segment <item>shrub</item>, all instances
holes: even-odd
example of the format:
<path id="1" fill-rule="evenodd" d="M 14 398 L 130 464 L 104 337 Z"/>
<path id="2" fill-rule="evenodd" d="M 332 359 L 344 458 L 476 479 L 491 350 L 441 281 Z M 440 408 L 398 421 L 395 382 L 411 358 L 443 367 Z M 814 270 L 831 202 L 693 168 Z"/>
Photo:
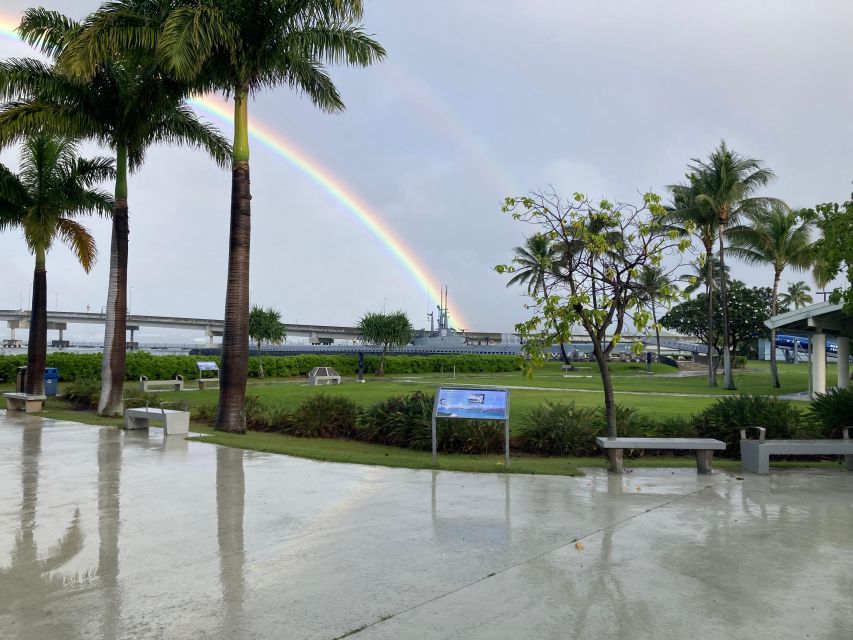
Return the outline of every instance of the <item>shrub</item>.
<path id="1" fill-rule="evenodd" d="M 63 394 L 64 399 L 71 403 L 75 410 L 84 410 L 97 409 L 100 397 L 100 382 L 95 380 L 82 379 L 70 383 L 65 386 L 65 390 Z"/>
<path id="2" fill-rule="evenodd" d="M 730 455 L 739 455 L 740 429 L 749 426 L 764 427 L 767 431 L 767 438 L 786 438 L 809 437 L 814 435 L 814 430 L 797 407 L 788 402 L 765 396 L 740 395 L 721 398 L 694 418 L 694 424 L 697 437 L 715 438 L 726 442 L 727 446 L 726 452 Z"/>
<path id="3" fill-rule="evenodd" d="M 811 402 L 809 412 L 811 416 L 820 426 L 821 434 L 827 437 L 840 437 L 844 427 L 853 427 L 853 392 L 849 389 L 831 389 L 828 393 L 819 395 Z"/>
<path id="4" fill-rule="evenodd" d="M 577 409 L 574 403 L 555 402 L 545 401 L 530 411 L 523 417 L 521 425 L 517 432 L 517 440 L 524 451 L 546 455 L 564 456 L 568 455 L 577 456 L 591 455 L 597 453 L 596 436 L 604 433 L 603 423 L 600 411 L 589 409 Z"/>
<path id="5" fill-rule="evenodd" d="M 215 418 L 216 408 L 216 403 L 206 403 L 204 404 L 195 406 L 191 408 L 190 412 L 192 421 L 212 424 Z"/>
<path id="6" fill-rule="evenodd" d="M 363 414 L 359 422 L 358 435 L 362 440 L 387 445 L 427 449 L 431 448 L 431 419 L 435 396 L 418 391 L 412 394 L 389 397 L 370 406 Z M 423 444 L 425 438 L 427 443 Z"/>
<path id="7" fill-rule="evenodd" d="M 732 361 L 733 368 L 743 368 L 747 366 L 748 360 L 746 356 L 740 355 L 735 355 Z"/>
<path id="8" fill-rule="evenodd" d="M 293 413 L 291 422 L 283 428 L 282 432 L 302 437 L 343 438 L 353 436 L 356 432 L 359 413 L 359 408 L 352 400 L 336 395 L 319 394 L 311 397 L 302 402 Z"/>

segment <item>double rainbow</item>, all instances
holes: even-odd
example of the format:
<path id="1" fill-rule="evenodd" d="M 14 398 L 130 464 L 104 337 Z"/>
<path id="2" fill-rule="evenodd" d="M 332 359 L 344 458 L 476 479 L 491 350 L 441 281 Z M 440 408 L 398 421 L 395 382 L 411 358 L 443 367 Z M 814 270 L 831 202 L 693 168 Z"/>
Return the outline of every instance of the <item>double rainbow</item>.
<path id="1" fill-rule="evenodd" d="M 430 296 L 430 283 L 438 284 L 442 281 L 430 273 L 413 251 L 397 235 L 388 223 L 368 205 L 340 178 L 319 163 L 277 131 L 255 119 L 250 125 L 249 132 L 252 137 L 271 150 L 317 184 L 377 238 L 391 255 L 401 264 L 423 290 Z M 233 123 L 233 114 L 229 105 L 212 95 L 188 100 L 193 107 L 229 123 Z M 20 44 L 16 31 L 18 19 L 0 15 L 0 35 Z M 457 326 L 470 327 L 457 308 L 453 307 L 450 312 Z"/>

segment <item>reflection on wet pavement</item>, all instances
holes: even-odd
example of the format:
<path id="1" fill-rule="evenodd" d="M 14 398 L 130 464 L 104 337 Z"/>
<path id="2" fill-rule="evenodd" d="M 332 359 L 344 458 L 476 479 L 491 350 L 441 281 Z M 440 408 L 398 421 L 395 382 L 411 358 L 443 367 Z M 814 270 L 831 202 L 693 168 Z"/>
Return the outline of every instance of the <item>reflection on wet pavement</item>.
<path id="1" fill-rule="evenodd" d="M 840 471 L 775 472 L 769 476 L 697 475 L 691 470 L 642 470 L 619 478 L 596 470 L 581 478 L 450 473 L 332 464 L 219 447 L 162 435 L 160 429 L 127 432 L 29 417 L 4 417 L 0 411 L 0 638 L 44 639 L 59 638 L 336 638 L 353 631 L 354 638 L 679 638 L 780 637 L 849 638 L 853 606 L 853 474 Z"/>

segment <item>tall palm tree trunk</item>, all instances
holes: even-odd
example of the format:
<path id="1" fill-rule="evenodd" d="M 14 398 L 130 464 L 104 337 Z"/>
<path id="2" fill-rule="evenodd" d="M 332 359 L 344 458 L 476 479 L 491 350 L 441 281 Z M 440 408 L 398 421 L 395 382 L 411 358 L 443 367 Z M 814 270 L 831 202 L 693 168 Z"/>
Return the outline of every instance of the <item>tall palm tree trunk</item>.
<path id="1" fill-rule="evenodd" d="M 215 422 L 216 428 L 224 431 L 241 433 L 245 431 L 245 394 L 248 369 L 249 333 L 249 288 L 251 212 L 250 175 L 248 133 L 248 88 L 242 87 L 235 91 L 234 104 L 234 134 L 228 270 L 222 352 L 221 389 Z"/>
<path id="2" fill-rule="evenodd" d="M 258 377 L 263 379 L 265 375 L 263 367 L 261 346 L 262 346 L 261 340 L 257 342 L 258 366 L 259 364 Z"/>
<path id="3" fill-rule="evenodd" d="M 30 395 L 44 395 L 44 372 L 46 359 L 47 337 L 47 286 L 45 262 L 45 253 L 44 249 L 37 249 L 34 272 L 28 344 L 28 358 L 26 384 L 23 392 Z"/>
<path id="4" fill-rule="evenodd" d="M 770 335 L 770 364 L 772 383 L 774 388 L 780 388 L 781 386 L 779 378 L 776 353 L 776 329 L 772 327 Z M 778 269 L 775 269 L 771 303 L 771 316 L 775 316 L 777 312 L 778 289 L 781 273 Z"/>
<path id="5" fill-rule="evenodd" d="M 713 321 L 713 266 L 712 262 L 713 254 L 713 245 L 712 241 L 708 241 L 705 246 L 706 252 L 706 258 L 707 280 L 706 288 L 708 300 L 708 337 L 707 352 L 708 374 L 708 382 L 710 387 L 717 387 L 716 368 L 713 360 L 712 351 L 714 322 Z"/>
<path id="6" fill-rule="evenodd" d="M 118 144 L 116 154 L 115 210 L 113 214 L 108 295 L 106 311 L 104 346 L 101 373 L 101 393 L 98 410 L 99 415 L 106 416 L 122 415 L 123 409 L 123 398 L 122 393 L 125 374 L 127 310 L 127 280 L 129 225 L 127 173 L 127 147 L 123 144 Z"/>
<path id="7" fill-rule="evenodd" d="M 725 226 L 725 222 L 721 220 L 719 232 L 720 277 L 720 286 L 723 326 L 723 339 L 724 349 L 723 353 L 724 367 L 724 389 L 729 390 L 736 390 L 733 378 L 728 320 L 727 295 L 727 289 L 725 279 L 724 244 Z"/>

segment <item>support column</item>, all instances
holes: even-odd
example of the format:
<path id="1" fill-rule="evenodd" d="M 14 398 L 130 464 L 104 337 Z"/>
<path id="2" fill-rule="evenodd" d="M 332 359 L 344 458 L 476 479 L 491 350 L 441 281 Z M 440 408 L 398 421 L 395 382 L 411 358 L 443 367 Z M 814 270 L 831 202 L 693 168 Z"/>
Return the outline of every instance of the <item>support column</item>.
<path id="1" fill-rule="evenodd" d="M 826 394 L 826 335 L 819 329 L 812 336 L 811 340 L 812 348 L 811 367 L 812 371 L 813 389 L 812 398 L 819 394 Z"/>
<path id="2" fill-rule="evenodd" d="M 838 351 L 838 362 L 837 385 L 839 389 L 844 389 L 848 388 L 850 375 L 849 360 L 850 352 L 849 341 L 849 337 L 840 335 L 837 339 Z"/>

